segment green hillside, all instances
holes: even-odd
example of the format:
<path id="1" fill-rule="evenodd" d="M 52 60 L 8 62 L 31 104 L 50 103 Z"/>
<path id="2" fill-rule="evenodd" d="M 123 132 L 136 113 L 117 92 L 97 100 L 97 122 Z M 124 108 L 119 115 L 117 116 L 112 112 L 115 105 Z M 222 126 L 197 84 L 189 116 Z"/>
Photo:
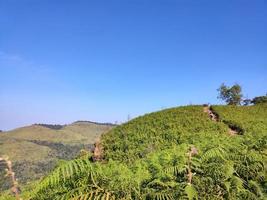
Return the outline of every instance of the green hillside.
<path id="1" fill-rule="evenodd" d="M 260 104 L 262 105 L 248 106 L 237 107 L 235 106 L 213 106 L 213 110 L 219 115 L 222 121 L 229 125 L 234 125 L 240 128 L 243 133 L 244 130 L 244 134 L 252 136 L 256 136 L 260 134 L 265 134 L 266 136 L 267 130 L 267 104 Z"/>
<path id="2" fill-rule="evenodd" d="M 252 106 L 212 106 L 210 109 L 217 119 L 213 121 L 201 106 L 187 106 L 163 110 L 139 117 L 113 129 L 101 136 L 101 142 L 98 147 L 100 154 L 97 162 L 92 162 L 96 156 L 86 152 L 74 160 L 63 163 L 58 167 L 31 190 L 26 191 L 21 195 L 26 199 L 38 200 L 51 199 L 143 199 L 147 200 L 206 199 L 267 199 L 267 104 Z M 229 130 L 233 130 L 235 134 L 230 134 Z"/>
<path id="3" fill-rule="evenodd" d="M 202 137 L 211 137 L 211 140 L 218 139 L 218 135 L 227 135 L 227 126 L 223 123 L 215 123 L 208 118 L 206 113 L 203 112 L 203 106 L 187 106 L 185 107 L 181 107 L 169 109 L 162 111 L 153 113 L 137 118 L 122 126 L 117 127 L 102 137 L 102 142 L 105 149 L 105 159 L 107 160 L 111 159 L 121 161 L 128 163 L 132 162 L 137 159 L 146 157 L 147 154 L 158 151 L 159 150 L 168 149 L 183 143 L 193 144 L 197 144 Z"/>
<path id="4" fill-rule="evenodd" d="M 110 125 L 93 123 L 91 122 L 76 122 L 69 125 L 63 126 L 59 129 L 48 128 L 44 125 L 34 125 L 16 129 L 11 131 L 1 133 L 0 138 L 0 155 L 7 155 L 12 162 L 13 162 L 14 170 L 18 178 L 20 183 L 26 183 L 32 180 L 38 179 L 55 167 L 59 159 L 73 159 L 79 152 L 82 148 L 91 149 L 97 138 L 99 138 L 102 133 L 106 132 L 113 127 Z M 11 183 L 3 176 L 5 166 L 0 164 L 0 189 L 7 189 Z"/>

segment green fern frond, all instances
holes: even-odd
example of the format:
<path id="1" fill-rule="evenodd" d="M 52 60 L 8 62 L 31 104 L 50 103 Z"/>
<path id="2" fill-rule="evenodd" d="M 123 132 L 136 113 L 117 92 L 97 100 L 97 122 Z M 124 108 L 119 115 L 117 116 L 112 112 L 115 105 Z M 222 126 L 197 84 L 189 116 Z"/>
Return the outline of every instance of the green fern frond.
<path id="1" fill-rule="evenodd" d="M 233 188 L 234 187 L 238 190 L 236 191 L 240 191 L 244 189 L 244 180 L 236 176 L 233 176 L 231 179 L 231 183 Z"/>
<path id="2" fill-rule="evenodd" d="M 163 188 L 167 188 L 170 186 L 164 182 L 162 182 L 162 181 L 158 179 L 155 179 L 146 185 L 149 187 L 152 187 L 159 188 L 159 187 L 163 189 Z"/>
<path id="3" fill-rule="evenodd" d="M 69 179 L 78 174 L 80 175 L 86 172 L 87 173 L 91 173 L 89 172 L 93 169 L 92 168 L 90 161 L 87 159 L 74 159 L 76 160 L 69 161 L 65 163 L 64 163 L 58 167 L 48 176 L 43 179 L 40 184 L 38 190 L 43 190 L 48 187 L 52 187 L 55 186 L 60 185 L 60 182 L 65 182 Z"/>
<path id="4" fill-rule="evenodd" d="M 184 166 L 177 165 L 175 166 L 168 167 L 163 171 L 168 174 L 172 174 L 176 176 L 182 174 L 184 174 L 186 171 L 186 167 Z"/>
<path id="5" fill-rule="evenodd" d="M 250 191 L 251 191 L 256 195 L 259 197 L 262 197 L 263 195 L 262 190 L 260 186 L 256 181 L 250 180 L 248 183 L 248 184 Z"/>
<path id="6" fill-rule="evenodd" d="M 195 197 L 197 200 L 198 195 L 196 189 L 191 185 L 187 185 L 184 190 L 186 195 L 187 195 L 187 196 L 189 200 L 193 200 Z"/>
<path id="7" fill-rule="evenodd" d="M 226 154 L 225 150 L 221 147 L 216 147 L 212 148 L 208 150 L 202 155 L 201 160 L 203 162 L 207 161 L 211 159 L 218 158 L 224 160 L 226 159 Z"/>
<path id="8" fill-rule="evenodd" d="M 154 193 L 150 193 L 146 195 L 146 198 L 153 200 L 174 200 L 174 198 L 172 194 L 163 192 L 152 192 Z"/>
<path id="9" fill-rule="evenodd" d="M 70 199 L 71 200 L 115 200 L 115 196 L 111 193 L 109 192 L 97 191 L 94 191 L 87 193 L 76 196 Z"/>

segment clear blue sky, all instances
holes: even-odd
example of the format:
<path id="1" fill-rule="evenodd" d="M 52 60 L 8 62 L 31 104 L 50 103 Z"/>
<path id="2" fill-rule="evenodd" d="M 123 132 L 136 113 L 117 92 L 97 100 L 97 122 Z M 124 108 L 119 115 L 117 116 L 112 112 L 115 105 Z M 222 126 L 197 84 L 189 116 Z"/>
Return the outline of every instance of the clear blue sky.
<path id="1" fill-rule="evenodd" d="M 244 94 L 250 97 L 267 94 L 267 0 L 223 0 L 219 1 L 209 0 L 99 0 L 95 1 L 85 0 L 0 0 L 0 129 L 8 130 L 17 127 L 37 123 L 58 123 L 63 124 L 78 120 L 88 120 L 105 122 L 126 121 L 128 113 L 132 117 L 167 107 L 189 104 L 218 103 L 216 90 L 222 82 L 229 84 L 240 83 L 243 87 Z"/>

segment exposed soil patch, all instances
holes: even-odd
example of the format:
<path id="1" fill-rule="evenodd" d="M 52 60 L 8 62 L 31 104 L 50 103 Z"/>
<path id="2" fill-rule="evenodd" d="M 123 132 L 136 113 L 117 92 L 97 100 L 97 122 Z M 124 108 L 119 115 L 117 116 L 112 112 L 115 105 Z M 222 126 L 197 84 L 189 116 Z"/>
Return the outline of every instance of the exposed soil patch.
<path id="1" fill-rule="evenodd" d="M 243 135 L 244 134 L 244 130 L 236 125 L 232 123 L 227 121 L 223 121 L 224 123 L 228 125 L 229 128 L 237 134 L 239 135 Z"/>
<path id="2" fill-rule="evenodd" d="M 217 122 L 219 120 L 217 115 L 211 110 L 210 106 L 206 105 L 208 106 L 205 105 L 203 108 L 204 112 L 207 113 L 212 121 L 216 121 Z"/>
<path id="3" fill-rule="evenodd" d="M 229 128 L 228 132 L 231 136 L 236 135 L 239 133 L 237 131 L 230 128 Z"/>

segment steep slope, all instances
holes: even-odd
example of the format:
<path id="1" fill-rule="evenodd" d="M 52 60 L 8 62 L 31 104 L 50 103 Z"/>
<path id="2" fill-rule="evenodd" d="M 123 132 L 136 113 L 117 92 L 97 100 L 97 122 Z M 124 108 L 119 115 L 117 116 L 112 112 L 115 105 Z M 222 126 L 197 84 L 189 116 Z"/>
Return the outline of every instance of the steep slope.
<path id="1" fill-rule="evenodd" d="M 73 159 L 82 148 L 88 149 L 92 149 L 96 139 L 100 137 L 101 134 L 109 130 L 114 126 L 103 124 L 98 124 L 90 122 L 76 122 L 72 124 L 64 126 L 59 129 L 55 129 L 49 128 L 43 125 L 34 125 L 16 129 L 8 132 L 1 133 L 0 138 L 0 155 L 8 155 L 10 160 L 12 160 L 16 174 L 20 182 L 24 183 L 41 177 L 55 167 L 55 165 L 59 159 Z M 8 186 L 6 181 L 0 181 L 0 188 L 7 188 Z M 0 165 L 0 169 L 4 167 Z M 2 169 L 0 173 L 4 172 Z"/>

